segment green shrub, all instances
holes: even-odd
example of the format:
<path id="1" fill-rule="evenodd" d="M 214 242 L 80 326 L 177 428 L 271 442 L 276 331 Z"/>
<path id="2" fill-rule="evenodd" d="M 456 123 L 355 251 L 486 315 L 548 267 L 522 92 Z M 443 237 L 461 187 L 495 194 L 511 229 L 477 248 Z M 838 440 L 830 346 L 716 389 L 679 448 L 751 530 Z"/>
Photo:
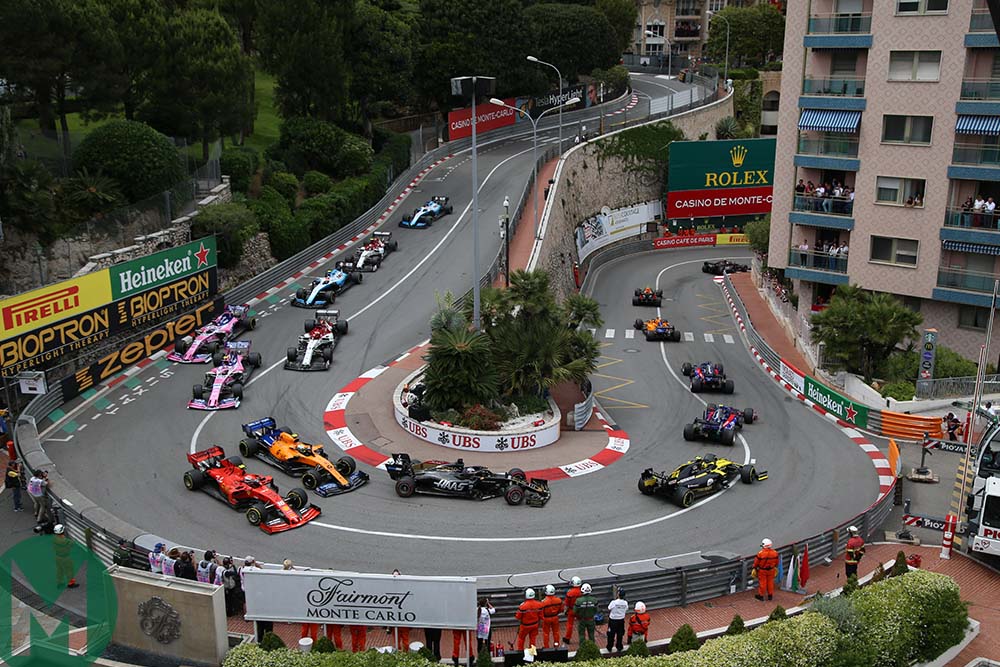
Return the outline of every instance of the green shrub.
<path id="1" fill-rule="evenodd" d="M 274 172 L 266 183 L 284 197 L 290 206 L 294 209 L 299 189 L 299 183 L 298 179 L 293 173 L 285 172 Z"/>
<path id="2" fill-rule="evenodd" d="M 898 380 L 887 384 L 882 388 L 881 395 L 884 397 L 890 397 L 899 401 L 908 401 L 913 400 L 916 389 L 913 382 L 906 380 Z"/>
<path id="3" fill-rule="evenodd" d="M 283 640 L 277 635 L 274 632 L 268 631 L 263 636 L 260 643 L 260 648 L 266 651 L 272 651 L 287 648 Z"/>
<path id="4" fill-rule="evenodd" d="M 221 667 L 430 667 L 430 663 L 416 653 L 407 652 L 384 654 L 371 650 L 359 653 L 339 651 L 330 654 L 304 653 L 288 648 L 280 648 L 268 653 L 255 644 L 242 644 L 231 649 L 227 654 Z"/>
<path id="5" fill-rule="evenodd" d="M 896 558 L 888 574 L 889 577 L 894 577 L 903 575 L 909 572 L 909 567 L 907 563 L 906 556 L 904 552 L 901 549 L 897 554 Z"/>
<path id="6" fill-rule="evenodd" d="M 750 637 L 767 657 L 761 665 L 781 665 L 787 667 L 811 667 L 825 664 L 837 649 L 838 635 L 834 622 L 819 614 L 807 612 L 778 623 L 766 623 L 752 632 L 736 638 Z"/>
<path id="7" fill-rule="evenodd" d="M 481 651 L 476 658 L 476 667 L 493 667 L 492 657 L 489 651 Z M 431 662 L 437 662 L 436 660 Z"/>
<path id="8" fill-rule="evenodd" d="M 885 569 L 882 563 L 878 563 L 870 578 L 869 583 L 876 583 L 886 578 L 887 574 Z"/>
<path id="9" fill-rule="evenodd" d="M 838 596 L 818 596 L 810 607 L 811 611 L 824 615 L 831 620 L 842 634 L 856 634 L 860 629 L 860 620 L 849 596 L 842 595 Z"/>
<path id="10" fill-rule="evenodd" d="M 309 232 L 309 238 L 312 242 L 316 242 L 335 232 L 343 225 L 346 220 L 342 214 L 345 207 L 343 199 L 338 193 L 330 193 L 305 199 L 295 212 L 295 217 L 301 220 Z"/>
<path id="11" fill-rule="evenodd" d="M 768 622 L 773 621 L 781 621 L 787 619 L 787 612 L 781 605 L 777 605 L 768 617 Z"/>
<path id="12" fill-rule="evenodd" d="M 630 656 L 642 658 L 648 657 L 651 655 L 649 649 L 645 640 L 640 637 L 635 637 L 630 643 L 624 654 L 626 656 Z"/>
<path id="13" fill-rule="evenodd" d="M 891 382 L 899 380 L 914 381 L 918 375 L 920 356 L 916 350 L 896 351 L 880 364 L 877 370 L 877 375 Z M 939 345 L 936 353 L 934 375 L 938 378 L 975 376 L 977 369 L 976 364 L 948 347 Z"/>
<path id="14" fill-rule="evenodd" d="M 339 176 L 351 176 L 365 174 L 371 169 L 374 153 L 368 141 L 357 135 L 345 133 L 340 153 L 338 157 L 336 173 Z"/>
<path id="15" fill-rule="evenodd" d="M 332 641 L 324 634 L 319 636 L 312 646 L 311 651 L 317 653 L 332 653 L 336 651 L 336 647 Z"/>
<path id="16" fill-rule="evenodd" d="M 246 193 L 249 189 L 250 183 L 259 166 L 260 157 L 256 150 L 248 147 L 233 147 L 223 151 L 220 158 L 220 166 L 222 174 L 230 176 L 230 186 L 234 193 Z"/>
<path id="17" fill-rule="evenodd" d="M 300 176 L 311 170 L 316 170 L 338 178 L 366 173 L 371 167 L 373 156 L 372 148 L 365 139 L 344 130 L 329 122 L 310 118 L 290 118 L 281 123 L 279 145 L 268 154 L 270 158 L 283 160 L 290 170 Z"/>
<path id="18" fill-rule="evenodd" d="M 585 661 L 600 660 L 603 658 L 599 648 L 595 642 L 588 639 L 582 639 L 582 637 L 574 659 L 582 662 Z"/>
<path id="19" fill-rule="evenodd" d="M 404 171 L 410 163 L 412 138 L 408 134 L 394 133 L 381 130 L 375 130 L 373 143 L 376 151 L 375 162 L 381 162 L 392 167 L 395 176 Z"/>
<path id="20" fill-rule="evenodd" d="M 218 252 L 218 265 L 224 268 L 231 268 L 237 265 L 242 256 L 244 244 L 260 231 L 254 212 L 246 206 L 239 204 L 219 204 L 204 208 L 192 221 L 191 237 L 196 239 L 213 234 L 217 236 Z"/>
<path id="21" fill-rule="evenodd" d="M 432 663 L 437 662 L 437 660 L 433 653 L 429 647 L 423 644 L 417 652 L 419 656 Z"/>
<path id="22" fill-rule="evenodd" d="M 432 412 L 432 419 L 440 423 L 456 424 L 461 418 L 461 414 L 454 408 L 441 411 Z"/>
<path id="23" fill-rule="evenodd" d="M 269 232 L 273 224 L 281 224 L 292 217 L 292 211 L 287 201 L 275 190 L 269 186 L 264 186 L 261 190 L 260 195 L 257 199 L 248 201 L 247 205 L 255 214 L 262 230 Z"/>
<path id="24" fill-rule="evenodd" d="M 115 179 L 129 202 L 137 202 L 170 189 L 186 177 L 183 160 L 170 139 L 143 123 L 124 120 L 114 120 L 98 127 L 88 134 L 74 151 L 73 158 L 74 171 L 86 170 L 93 174 L 99 173 Z"/>
<path id="25" fill-rule="evenodd" d="M 735 614 L 725 633 L 727 635 L 738 635 L 747 632 L 744 621 L 740 615 Z"/>
<path id="26" fill-rule="evenodd" d="M 759 71 L 751 66 L 747 68 L 739 68 L 735 69 L 731 68 L 728 71 L 729 78 L 734 80 L 753 80 L 759 78 Z"/>
<path id="27" fill-rule="evenodd" d="M 459 425 L 473 430 L 488 431 L 493 431 L 498 429 L 501 418 L 493 411 L 479 404 L 471 406 L 464 411 L 459 421 Z"/>
<path id="28" fill-rule="evenodd" d="M 675 653 L 699 649 L 700 643 L 694 630 L 689 624 L 682 624 L 671 638 L 669 646 L 669 653 Z"/>
<path id="29" fill-rule="evenodd" d="M 302 182 L 303 187 L 307 195 L 311 196 L 319 194 L 323 194 L 329 192 L 333 185 L 332 181 L 329 177 L 322 173 L 317 171 L 310 171 L 305 173 Z"/>
<path id="30" fill-rule="evenodd" d="M 536 395 L 528 394 L 523 394 L 512 397 L 509 401 L 514 403 L 517 407 L 520 415 L 526 415 L 538 413 L 542 413 L 550 409 L 548 401 L 544 398 Z"/>
<path id="31" fill-rule="evenodd" d="M 272 220 L 268 233 L 269 242 L 272 256 L 281 261 L 285 260 L 303 250 L 310 245 L 310 233 L 308 222 L 303 218 L 289 214 L 287 217 Z"/>
<path id="32" fill-rule="evenodd" d="M 842 589 L 841 594 L 845 596 L 850 596 L 857 592 L 860 588 L 857 576 L 853 574 L 847 577 L 845 584 Z"/>
<path id="33" fill-rule="evenodd" d="M 344 224 L 351 222 L 362 214 L 376 202 L 381 196 L 382 192 L 374 193 L 371 189 L 371 180 L 364 178 L 358 177 L 343 180 L 335 184 L 328 194 L 336 196 L 342 203 L 340 213 Z"/>

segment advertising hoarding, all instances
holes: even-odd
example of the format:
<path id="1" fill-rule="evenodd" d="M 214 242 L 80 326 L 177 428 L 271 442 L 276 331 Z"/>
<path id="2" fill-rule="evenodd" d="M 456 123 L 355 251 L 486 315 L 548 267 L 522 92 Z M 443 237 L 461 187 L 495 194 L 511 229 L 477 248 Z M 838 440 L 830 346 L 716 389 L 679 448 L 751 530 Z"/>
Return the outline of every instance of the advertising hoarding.
<path id="1" fill-rule="evenodd" d="M 575 234 L 578 256 L 580 261 L 597 250 L 614 242 L 644 233 L 648 223 L 662 218 L 662 203 L 657 200 L 634 206 L 622 208 L 592 216 L 576 227 Z"/>
<path id="2" fill-rule="evenodd" d="M 114 301 L 172 282 L 216 266 L 216 244 L 215 237 L 211 236 L 177 247 L 164 250 L 145 257 L 115 265 L 108 269 Z"/>
<path id="3" fill-rule="evenodd" d="M 678 236 L 658 238 L 653 240 L 653 249 L 659 249 L 687 247 L 714 246 L 716 235 L 712 234 L 703 234 L 691 236 Z"/>
<path id="4" fill-rule="evenodd" d="M 670 146 L 668 178 L 669 184 L 667 219 L 684 218 L 765 214 L 771 211 L 775 147 L 775 139 L 734 140 L 673 142 Z"/>
<path id="5" fill-rule="evenodd" d="M 112 299 L 108 270 L 104 269 L 76 278 L 70 279 L 15 296 L 0 301 L 0 340 L 6 341 L 15 337 L 82 314 L 109 303 Z"/>
<path id="6" fill-rule="evenodd" d="M 511 109 L 484 102 L 476 104 L 476 126 L 477 134 L 512 125 L 516 122 L 517 112 Z M 448 117 L 449 130 L 448 134 L 449 140 L 471 137 L 472 131 L 472 113 L 471 106 L 449 112 Z M 502 100 L 507 105 L 516 106 L 516 98 L 506 98 Z"/>
<path id="7" fill-rule="evenodd" d="M 862 428 L 867 428 L 868 408 L 847 398 L 819 383 L 810 376 L 805 376 L 805 396 L 825 410 L 843 421 Z"/>
<path id="8" fill-rule="evenodd" d="M 246 594 L 246 620 L 289 622 L 475 630 L 477 621 L 476 579 L 469 577 L 434 577 L 378 575 L 321 570 L 270 570 L 249 568 L 244 571 L 243 587 Z"/>

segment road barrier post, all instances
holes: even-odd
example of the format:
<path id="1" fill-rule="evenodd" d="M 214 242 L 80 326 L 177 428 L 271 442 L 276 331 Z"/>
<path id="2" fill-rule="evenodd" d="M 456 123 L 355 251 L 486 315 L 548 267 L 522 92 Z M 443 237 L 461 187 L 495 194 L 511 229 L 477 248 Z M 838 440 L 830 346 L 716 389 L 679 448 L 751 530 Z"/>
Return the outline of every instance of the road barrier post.
<path id="1" fill-rule="evenodd" d="M 949 513 L 946 517 L 943 535 L 942 547 L 940 555 L 940 559 L 950 559 L 957 518 L 953 513 Z"/>

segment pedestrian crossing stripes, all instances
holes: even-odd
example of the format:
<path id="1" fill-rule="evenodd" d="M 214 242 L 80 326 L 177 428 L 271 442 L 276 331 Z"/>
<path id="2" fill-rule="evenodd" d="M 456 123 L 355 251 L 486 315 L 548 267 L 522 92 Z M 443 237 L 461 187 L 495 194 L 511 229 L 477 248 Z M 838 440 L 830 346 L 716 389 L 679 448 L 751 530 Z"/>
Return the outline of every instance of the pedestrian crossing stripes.
<path id="1" fill-rule="evenodd" d="M 615 329 L 607 329 L 605 333 L 605 338 L 609 339 L 613 339 L 615 336 Z"/>
<path id="2" fill-rule="evenodd" d="M 626 329 L 624 333 L 625 333 L 625 338 L 628 339 L 634 339 L 635 335 L 635 330 L 633 329 Z"/>
<path id="3" fill-rule="evenodd" d="M 691 332 L 684 332 L 683 335 L 683 340 L 686 342 L 693 342 L 694 340 L 694 334 Z"/>
<path id="4" fill-rule="evenodd" d="M 718 344 L 727 344 L 732 345 L 737 343 L 737 337 L 729 334 L 720 334 L 716 332 L 700 332 L 682 331 L 682 342 L 700 342 Z M 594 338 L 599 338 L 605 340 L 614 340 L 622 337 L 627 340 L 634 340 L 638 338 L 643 338 L 642 333 L 631 326 L 620 328 L 606 328 L 602 329 L 590 328 L 588 330 Z"/>
<path id="5" fill-rule="evenodd" d="M 711 333 L 706 333 L 708 332 L 704 333 L 704 338 L 705 342 L 710 342 L 708 343 L 714 342 L 714 335 Z"/>
<path id="6" fill-rule="evenodd" d="M 724 342 L 728 344 L 733 344 L 734 340 L 732 336 L 728 334 L 724 334 L 723 337 Z"/>

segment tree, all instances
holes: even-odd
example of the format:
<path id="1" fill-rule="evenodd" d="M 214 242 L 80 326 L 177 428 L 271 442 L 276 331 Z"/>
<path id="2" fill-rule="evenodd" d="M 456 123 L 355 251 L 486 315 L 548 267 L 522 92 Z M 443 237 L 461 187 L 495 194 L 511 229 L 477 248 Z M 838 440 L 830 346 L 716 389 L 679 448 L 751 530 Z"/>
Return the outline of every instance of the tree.
<path id="1" fill-rule="evenodd" d="M 586 74 L 597 68 L 605 69 L 619 63 L 621 51 L 618 46 L 619 37 L 605 15 L 593 7 L 576 5 L 552 4 L 537 4 L 524 11 L 525 18 L 533 33 L 535 55 L 542 60 L 553 63 L 560 70 L 565 81 L 576 81 L 579 74 Z"/>
<path id="2" fill-rule="evenodd" d="M 772 5 L 767 3 L 748 7 L 728 6 L 719 11 L 717 16 L 712 18 L 706 48 L 709 57 L 719 64 L 724 61 L 726 51 L 727 29 L 726 22 L 720 16 L 729 21 L 729 54 L 731 67 L 734 62 L 743 66 L 753 66 L 758 67 L 776 58 L 782 52 L 784 37 L 784 17 L 779 10 Z"/>
<path id="3" fill-rule="evenodd" d="M 57 237 L 59 231 L 57 223 L 55 199 L 53 193 L 53 176 L 40 162 L 32 160 L 17 160 L 8 164 L 0 174 L 0 219 L 19 229 L 37 234 L 43 244 L 49 243 Z"/>
<path id="4" fill-rule="evenodd" d="M 104 111 L 116 111 L 120 103 L 125 119 L 134 120 L 138 109 L 149 100 L 150 89 L 156 76 L 158 62 L 165 56 L 166 13 L 162 3 L 145 0 L 105 0 L 114 37 L 116 41 L 115 59 L 108 64 L 108 76 L 100 82 L 103 102 L 100 108 Z"/>
<path id="5" fill-rule="evenodd" d="M 692 627 L 688 624 L 682 624 L 672 637 L 670 641 L 669 648 L 669 653 L 677 653 L 685 651 L 696 650 L 700 647 L 700 643 Z"/>
<path id="6" fill-rule="evenodd" d="M 764 255 L 768 254 L 771 217 L 769 213 L 764 216 L 753 220 L 746 224 L 745 230 L 751 250 L 759 254 Z"/>
<path id="7" fill-rule="evenodd" d="M 355 16 L 351 48 L 351 98 L 356 101 L 362 127 L 366 136 L 372 136 L 371 119 L 374 115 L 373 103 L 377 101 L 389 101 L 399 104 L 405 103 L 413 94 L 413 59 L 412 46 L 414 37 L 412 27 L 401 18 L 398 11 L 391 11 L 378 2 L 371 0 L 359 0 Z"/>
<path id="8" fill-rule="evenodd" d="M 595 5 L 597 10 L 605 16 L 615 33 L 619 54 L 627 51 L 631 45 L 634 35 L 634 29 L 637 24 L 638 14 L 637 4 L 632 0 L 597 0 Z"/>
<path id="9" fill-rule="evenodd" d="M 116 120 L 107 123 L 90 132 L 74 151 L 74 169 L 94 174 L 101 173 L 116 180 L 128 202 L 136 202 L 172 188 L 185 177 L 184 167 L 177 150 L 169 139 L 144 123 L 124 120 Z"/>
<path id="10" fill-rule="evenodd" d="M 850 371 L 863 373 L 866 383 L 871 383 L 876 366 L 881 360 L 889 357 L 900 343 L 917 335 L 916 327 L 922 322 L 922 316 L 908 308 L 893 296 L 883 293 L 865 291 L 854 285 L 838 286 L 827 308 L 812 317 L 812 333 L 814 340 L 822 342 L 826 345 L 826 353 L 832 358 L 844 362 Z"/>
<path id="11" fill-rule="evenodd" d="M 497 375 L 491 359 L 491 341 L 485 334 L 464 329 L 454 330 L 442 328 L 432 333 L 430 347 L 425 359 L 428 363 L 424 377 L 426 405 L 433 410 L 463 409 L 477 404 L 486 405 L 490 404 L 497 399 Z"/>
<path id="12" fill-rule="evenodd" d="M 211 205 L 201 210 L 192 223 L 191 233 L 193 239 L 215 234 L 217 238 L 218 248 L 218 265 L 224 268 L 234 268 L 242 258 L 245 243 L 260 231 L 254 212 L 242 204 L 234 203 Z"/>
<path id="13" fill-rule="evenodd" d="M 124 197 L 117 181 L 113 178 L 104 175 L 100 172 L 91 173 L 84 167 L 75 176 L 64 181 L 61 188 L 61 193 L 63 200 L 74 213 L 78 214 L 80 220 L 87 220 L 124 204 Z"/>
<path id="14" fill-rule="evenodd" d="M 768 622 L 775 621 L 781 621 L 787 619 L 787 612 L 781 605 L 777 605 L 768 617 Z"/>
<path id="15" fill-rule="evenodd" d="M 354 24 L 354 2 L 326 2 L 322 0 L 291 0 L 287 2 L 263 2 L 258 20 L 257 43 L 261 61 L 265 69 L 276 77 L 275 99 L 283 117 L 306 116 L 331 121 L 340 119 L 350 91 L 350 66 L 347 59 L 347 47 L 350 42 L 349 30 Z"/>
<path id="16" fill-rule="evenodd" d="M 208 161 L 210 143 L 221 135 L 238 132 L 252 113 L 249 102 L 253 81 L 252 67 L 249 59 L 242 54 L 235 33 L 218 12 L 194 9 L 174 16 L 168 21 L 165 57 L 161 59 L 150 103 L 141 114 L 158 128 L 177 135 L 196 138 L 202 143 L 202 159 Z"/>

